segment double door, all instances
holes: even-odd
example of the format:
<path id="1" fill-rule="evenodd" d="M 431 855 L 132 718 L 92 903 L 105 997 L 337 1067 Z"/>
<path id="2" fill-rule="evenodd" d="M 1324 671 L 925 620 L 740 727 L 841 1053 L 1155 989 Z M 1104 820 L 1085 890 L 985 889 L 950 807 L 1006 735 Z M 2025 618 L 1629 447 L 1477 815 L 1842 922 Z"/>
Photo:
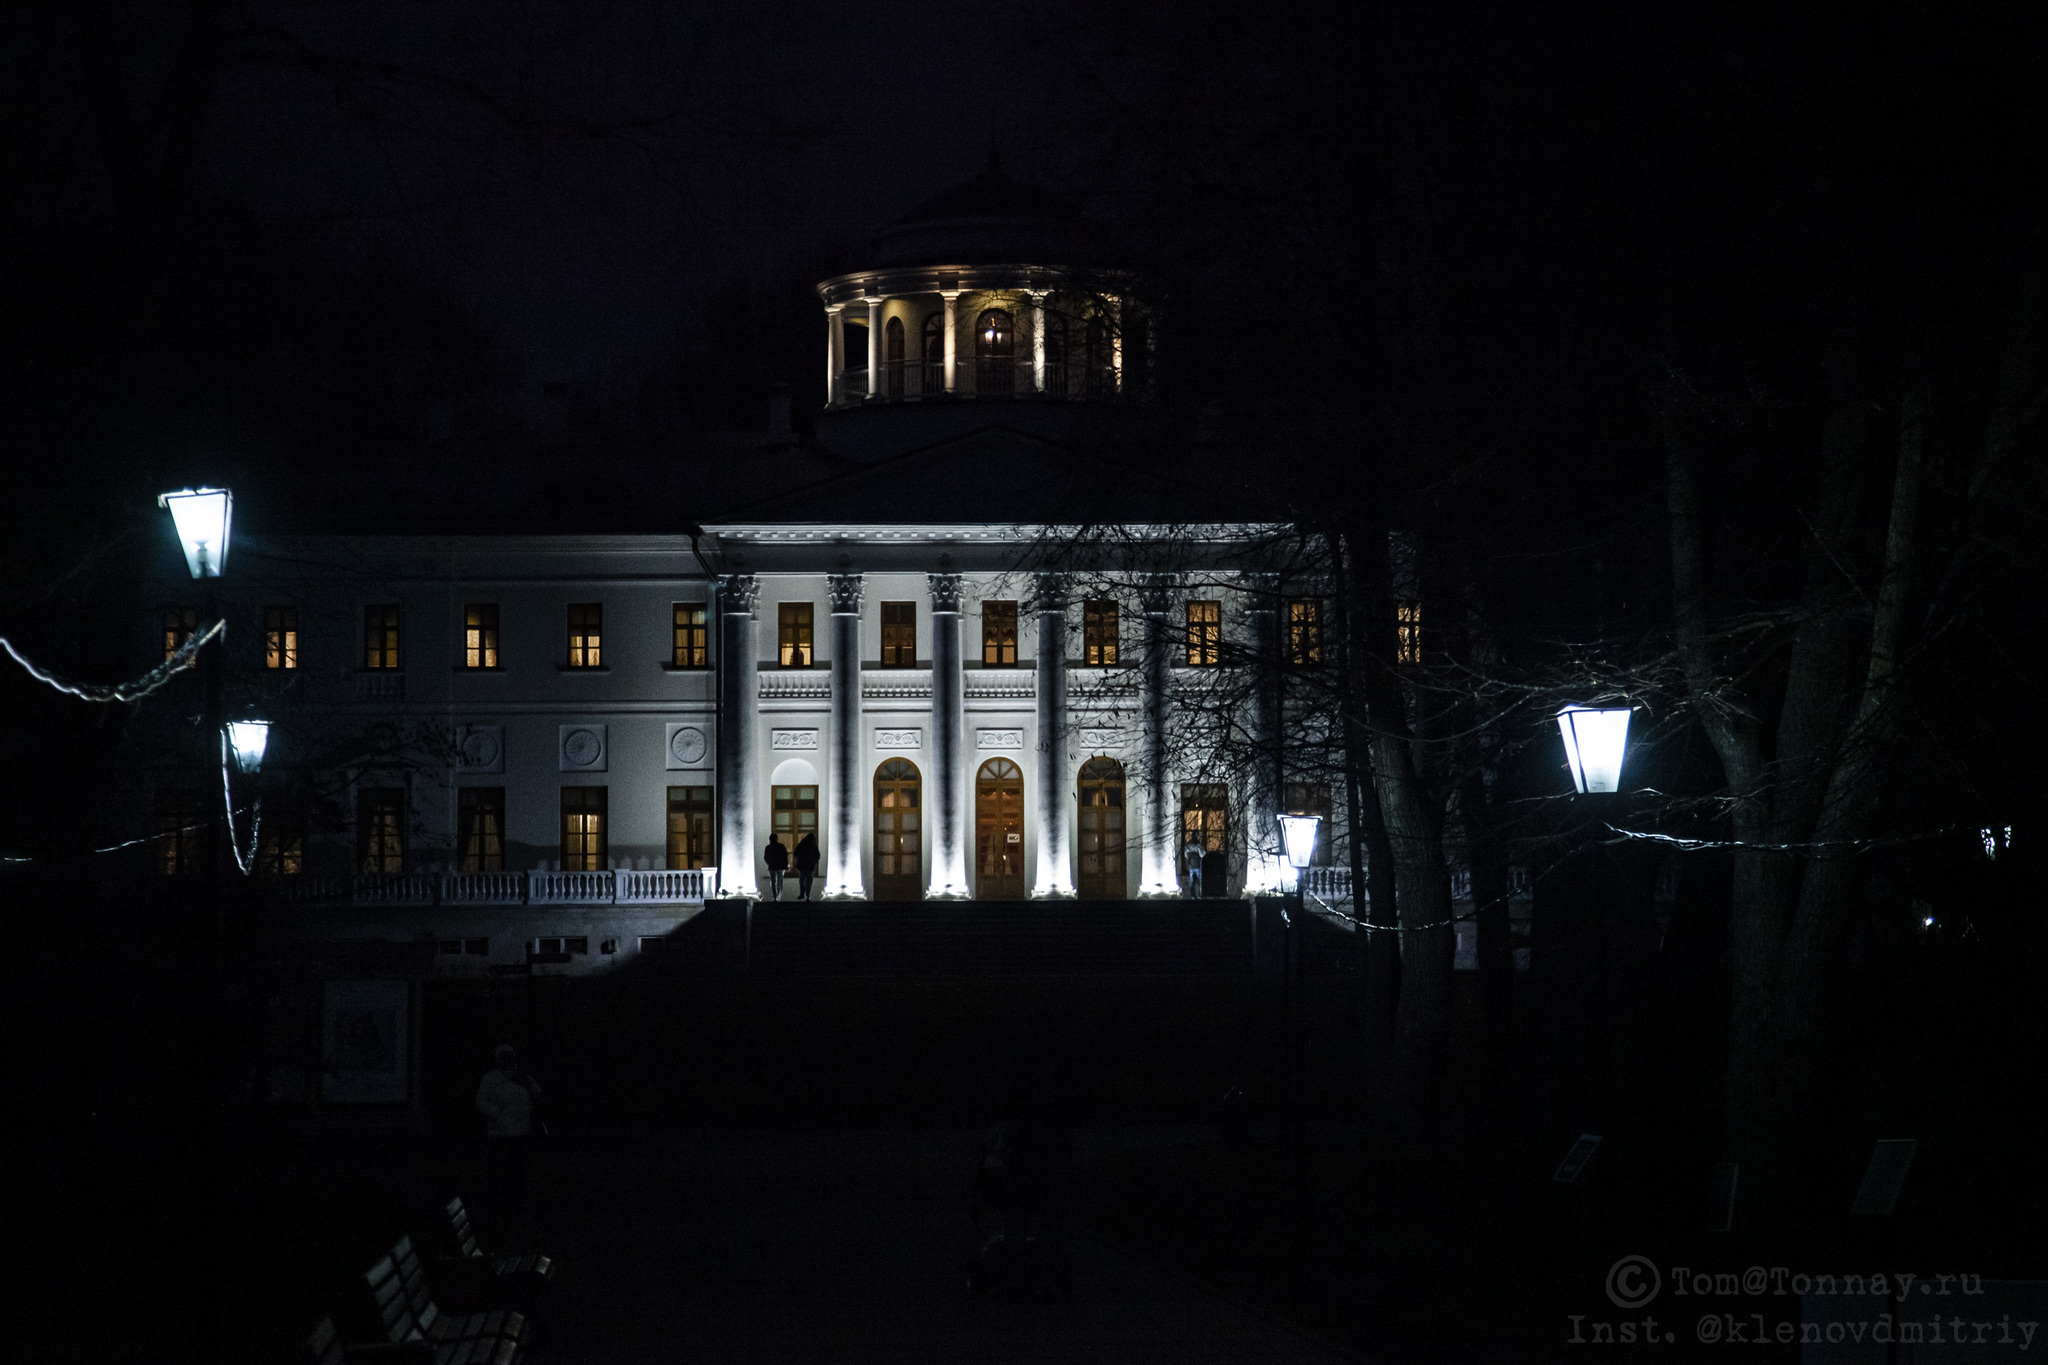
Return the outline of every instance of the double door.
<path id="1" fill-rule="evenodd" d="M 1023 818 L 1023 775 L 1020 767 L 1009 759 L 995 758 L 983 765 L 976 779 L 976 899 L 1021 900 L 1025 895 Z"/>
<path id="2" fill-rule="evenodd" d="M 888 759 L 876 772 L 874 783 L 874 828 L 873 837 L 875 880 L 873 898 L 878 901 L 920 900 L 923 892 L 921 783 L 918 769 L 906 759 Z"/>

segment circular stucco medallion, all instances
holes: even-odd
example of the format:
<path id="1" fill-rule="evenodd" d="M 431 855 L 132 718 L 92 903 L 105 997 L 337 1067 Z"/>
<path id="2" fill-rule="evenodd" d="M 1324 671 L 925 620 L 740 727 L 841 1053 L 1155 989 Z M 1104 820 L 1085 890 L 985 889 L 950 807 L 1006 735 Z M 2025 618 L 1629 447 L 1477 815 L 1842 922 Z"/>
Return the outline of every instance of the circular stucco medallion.
<path id="1" fill-rule="evenodd" d="M 488 768 L 496 763 L 500 752 L 500 743 L 496 735 L 488 731 L 476 730 L 466 735 L 462 741 L 461 752 L 465 765 L 474 768 Z"/>
<path id="2" fill-rule="evenodd" d="M 702 731 L 693 727 L 680 727 L 672 735 L 670 741 L 671 754 L 677 762 L 687 765 L 692 765 L 702 760 L 707 750 L 707 742 Z"/>
<path id="3" fill-rule="evenodd" d="M 563 752 L 569 762 L 578 766 L 587 766 L 597 761 L 602 752 L 602 741 L 593 729 L 576 729 L 570 731 L 563 740 Z"/>

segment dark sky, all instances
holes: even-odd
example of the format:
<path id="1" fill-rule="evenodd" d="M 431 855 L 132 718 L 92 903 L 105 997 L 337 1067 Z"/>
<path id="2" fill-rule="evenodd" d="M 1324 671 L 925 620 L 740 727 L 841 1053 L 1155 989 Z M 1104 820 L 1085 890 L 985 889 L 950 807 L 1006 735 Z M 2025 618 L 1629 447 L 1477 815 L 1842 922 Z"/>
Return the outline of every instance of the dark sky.
<path id="1" fill-rule="evenodd" d="M 1019 15 L 1007 7 L 963 0 L 885 0 L 856 6 L 825 0 L 799 0 L 784 7 L 767 6 L 709 62 L 714 104 L 727 92 L 765 101 L 812 126 L 790 143 L 745 143 L 744 165 L 714 147 L 707 162 L 657 168 L 614 143 L 570 146 L 549 163 L 542 182 L 508 190 L 506 202 L 449 230 L 450 255 L 475 297 L 500 321 L 503 342 L 528 360 L 533 380 L 573 377 L 635 355 L 675 325 L 689 296 L 740 274 L 775 273 L 790 257 L 831 241 L 855 242 L 939 187 L 969 178 L 981 168 L 993 136 L 1019 160 L 1022 128 L 1034 119 L 1034 79 L 998 56 L 1015 37 Z"/>

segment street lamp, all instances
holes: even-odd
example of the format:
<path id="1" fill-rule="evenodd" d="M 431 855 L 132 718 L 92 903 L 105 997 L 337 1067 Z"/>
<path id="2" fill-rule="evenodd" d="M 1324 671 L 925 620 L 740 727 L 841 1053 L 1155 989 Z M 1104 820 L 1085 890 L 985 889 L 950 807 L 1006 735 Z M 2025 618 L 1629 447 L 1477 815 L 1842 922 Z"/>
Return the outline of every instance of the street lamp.
<path id="1" fill-rule="evenodd" d="M 226 559 L 231 526 L 232 497 L 229 490 L 206 488 L 160 494 L 159 505 L 170 509 L 191 576 L 196 579 L 221 577 Z"/>
<path id="2" fill-rule="evenodd" d="M 1320 820 L 1320 816 L 1284 814 L 1279 817 L 1288 861 L 1298 874 L 1310 865 L 1313 857 Z"/>
<path id="3" fill-rule="evenodd" d="M 229 722 L 224 728 L 239 772 L 252 775 L 259 773 L 266 748 L 270 722 L 263 720 L 242 720 Z"/>
<path id="4" fill-rule="evenodd" d="M 1568 762 L 1577 792 L 1581 794 L 1614 793 L 1619 791 L 1628 729 L 1631 712 L 1629 708 L 1603 708 L 1568 705 L 1556 714 Z"/>

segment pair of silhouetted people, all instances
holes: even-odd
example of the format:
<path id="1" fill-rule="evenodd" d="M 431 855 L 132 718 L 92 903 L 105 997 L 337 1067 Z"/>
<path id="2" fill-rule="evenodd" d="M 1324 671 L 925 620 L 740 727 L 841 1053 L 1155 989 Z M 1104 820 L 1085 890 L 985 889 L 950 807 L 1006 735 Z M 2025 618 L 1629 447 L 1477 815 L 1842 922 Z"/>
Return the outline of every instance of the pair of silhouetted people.
<path id="1" fill-rule="evenodd" d="M 809 901 L 820 856 L 819 848 L 814 834 L 807 833 L 798 842 L 793 853 L 799 884 L 799 901 Z M 772 833 L 764 852 L 764 860 L 769 872 L 771 900 L 781 900 L 787 871 L 792 859 L 791 851 L 780 842 L 779 835 Z"/>

